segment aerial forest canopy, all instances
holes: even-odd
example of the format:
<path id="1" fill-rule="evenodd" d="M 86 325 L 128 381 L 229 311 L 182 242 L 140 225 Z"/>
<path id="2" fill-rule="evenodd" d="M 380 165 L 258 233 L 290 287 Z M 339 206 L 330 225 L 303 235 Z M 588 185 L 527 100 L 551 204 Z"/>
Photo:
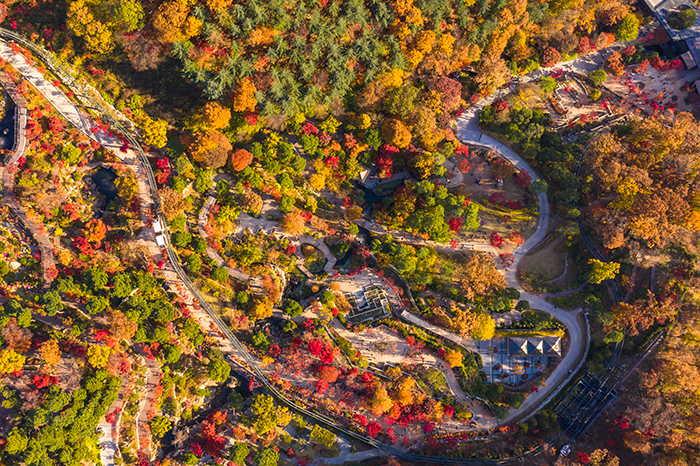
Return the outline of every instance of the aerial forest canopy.
<path id="1" fill-rule="evenodd" d="M 135 70 L 155 69 L 170 52 L 180 64 L 182 75 L 201 87 L 207 99 L 231 98 L 233 110 L 244 114 L 259 111 L 263 116 L 330 111 L 337 113 L 354 97 L 355 108 L 364 112 L 385 111 L 405 120 L 416 101 L 426 108 L 427 118 L 438 118 L 443 124 L 459 106 L 460 95 L 445 95 L 443 88 L 450 84 L 431 80 L 467 69 L 469 86 L 462 91 L 462 98 L 475 100 L 509 81 L 511 73 L 526 72 L 609 45 L 615 38 L 636 33 L 638 22 L 626 3 L 615 0 L 609 2 L 558 0 L 546 2 L 471 0 L 371 0 L 269 1 L 230 2 L 226 0 L 145 2 L 122 0 L 118 2 L 76 0 L 68 4 L 67 22 L 70 32 L 81 39 L 77 42 L 97 63 L 108 55 L 127 56 Z M 404 85 L 410 88 L 397 95 L 391 91 Z"/>
<path id="2" fill-rule="evenodd" d="M 697 122 L 690 114 L 681 112 L 671 120 L 660 116 L 632 121 L 628 124 L 617 126 L 614 131 L 597 136 L 587 148 L 593 177 L 587 190 L 593 189 L 598 197 L 613 200 L 595 208 L 591 217 L 606 249 L 629 248 L 632 252 L 653 248 L 663 247 L 678 240 L 677 234 L 700 230 L 700 186 L 698 182 L 698 156 L 700 152 Z"/>

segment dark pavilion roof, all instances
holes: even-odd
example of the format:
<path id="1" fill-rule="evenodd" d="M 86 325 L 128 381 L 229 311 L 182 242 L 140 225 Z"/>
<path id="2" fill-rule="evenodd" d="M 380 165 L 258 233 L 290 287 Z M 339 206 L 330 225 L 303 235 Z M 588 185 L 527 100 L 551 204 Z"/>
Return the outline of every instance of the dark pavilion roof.
<path id="1" fill-rule="evenodd" d="M 561 337 L 551 336 L 553 337 L 508 337 L 508 354 L 512 356 L 561 356 Z"/>

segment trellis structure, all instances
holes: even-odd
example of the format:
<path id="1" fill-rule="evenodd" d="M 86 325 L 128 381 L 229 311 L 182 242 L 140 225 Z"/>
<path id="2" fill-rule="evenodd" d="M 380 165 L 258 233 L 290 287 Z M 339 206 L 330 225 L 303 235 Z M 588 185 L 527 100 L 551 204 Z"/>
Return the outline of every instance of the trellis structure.
<path id="1" fill-rule="evenodd" d="M 352 308 L 352 310 L 348 318 L 351 323 L 356 324 L 371 320 L 384 318 L 391 314 L 391 306 L 386 292 L 380 287 L 376 285 L 370 285 L 365 288 L 360 303 L 355 295 L 347 293 L 346 296 Z"/>
<path id="2" fill-rule="evenodd" d="M 554 409 L 565 433 L 575 438 L 587 428 L 602 412 L 617 394 L 616 390 L 608 388 L 589 372 L 586 372 L 573 388 L 557 405 Z"/>

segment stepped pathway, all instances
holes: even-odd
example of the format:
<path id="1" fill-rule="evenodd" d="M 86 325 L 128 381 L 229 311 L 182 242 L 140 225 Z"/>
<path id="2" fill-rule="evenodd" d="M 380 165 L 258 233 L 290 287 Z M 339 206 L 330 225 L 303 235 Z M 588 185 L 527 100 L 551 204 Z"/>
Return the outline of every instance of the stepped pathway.
<path id="1" fill-rule="evenodd" d="M 124 146 L 121 140 L 108 132 L 98 130 L 97 125 L 89 116 L 83 112 L 59 89 L 44 79 L 43 75 L 20 54 L 13 54 L 9 44 L 0 40 L 0 57 L 19 71 L 23 78 L 36 88 L 58 112 L 80 131 L 113 153 L 132 170 L 137 181 L 141 206 L 141 220 L 145 226 L 138 238 L 140 245 L 147 250 L 155 262 L 164 261 L 163 274 L 168 282 L 179 282 L 179 277 L 156 243 L 150 212 L 153 205 L 153 195 L 150 190 L 145 169 L 142 165 L 137 152 Z M 52 246 L 41 225 L 28 219 L 27 225 L 42 249 L 42 262 L 45 274 L 53 264 L 53 254 L 43 253 L 52 250 Z M 100 440 L 102 449 L 101 454 L 103 466 L 113 466 L 116 445 L 111 428 L 103 430 L 103 434 Z M 13 178 L 4 167 L 1 174 L 5 196 L 4 200 L 12 209 L 17 211 L 19 217 L 27 219 L 26 212 L 11 195 Z M 146 408 L 139 415 L 137 438 L 148 439 L 150 434 L 146 420 L 152 401 L 148 397 L 150 392 L 145 392 L 147 410 Z M 149 366 L 148 389 L 154 388 L 153 380 L 156 375 L 153 368 Z M 108 410 L 113 411 L 121 400 L 117 400 Z M 147 449 L 144 453 L 151 454 Z M 200 320 L 206 318 L 200 315 Z M 207 317 L 211 326 L 211 319 Z"/>
<path id="2" fill-rule="evenodd" d="M 114 464 L 114 458 L 119 454 L 118 440 L 123 411 L 129 395 L 134 388 L 126 375 L 122 377 L 122 384 L 117 399 L 107 410 L 104 418 L 98 423 L 98 427 L 101 432 L 103 437 L 106 437 L 104 442 L 101 439 L 101 449 L 102 465 Z M 116 417 L 115 422 L 111 423 L 107 421 L 107 416 L 112 414 Z"/>
<path id="3" fill-rule="evenodd" d="M 150 411 L 157 400 L 154 396 L 150 396 L 154 393 L 156 386 L 160 383 L 161 375 L 158 361 L 154 359 L 150 359 L 140 351 L 139 352 L 144 359 L 147 370 L 145 376 L 145 384 L 143 388 L 144 397 L 143 404 L 138 414 L 136 421 L 137 427 L 137 440 L 138 450 L 142 452 L 149 458 L 151 457 L 150 440 L 150 428 L 148 424 L 150 417 Z"/>
<path id="4" fill-rule="evenodd" d="M 17 161 L 26 155 L 27 144 L 26 139 L 26 127 L 27 123 L 26 112 L 26 101 L 17 91 L 14 83 L 8 75 L 0 72 L 0 82 L 15 102 L 18 110 L 17 115 L 21 117 L 15 120 L 15 141 L 11 158 L 7 161 L 6 165 L 0 168 L 0 179 L 2 183 L 2 201 L 29 231 L 39 246 L 41 253 L 41 261 L 44 286 L 48 287 L 53 279 L 51 273 L 55 265 L 53 246 L 43 226 L 29 217 L 26 209 L 19 203 L 14 194 L 15 174 L 18 169 Z M 20 112 L 21 108 L 25 112 Z"/>

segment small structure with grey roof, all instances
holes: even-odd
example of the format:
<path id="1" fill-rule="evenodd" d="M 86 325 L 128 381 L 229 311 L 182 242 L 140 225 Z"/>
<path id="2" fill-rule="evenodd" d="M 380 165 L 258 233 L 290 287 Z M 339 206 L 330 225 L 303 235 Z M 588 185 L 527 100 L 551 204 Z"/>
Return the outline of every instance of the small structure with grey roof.
<path id="1" fill-rule="evenodd" d="M 511 356 L 561 356 L 561 337 L 551 337 L 508 337 L 508 354 Z"/>

